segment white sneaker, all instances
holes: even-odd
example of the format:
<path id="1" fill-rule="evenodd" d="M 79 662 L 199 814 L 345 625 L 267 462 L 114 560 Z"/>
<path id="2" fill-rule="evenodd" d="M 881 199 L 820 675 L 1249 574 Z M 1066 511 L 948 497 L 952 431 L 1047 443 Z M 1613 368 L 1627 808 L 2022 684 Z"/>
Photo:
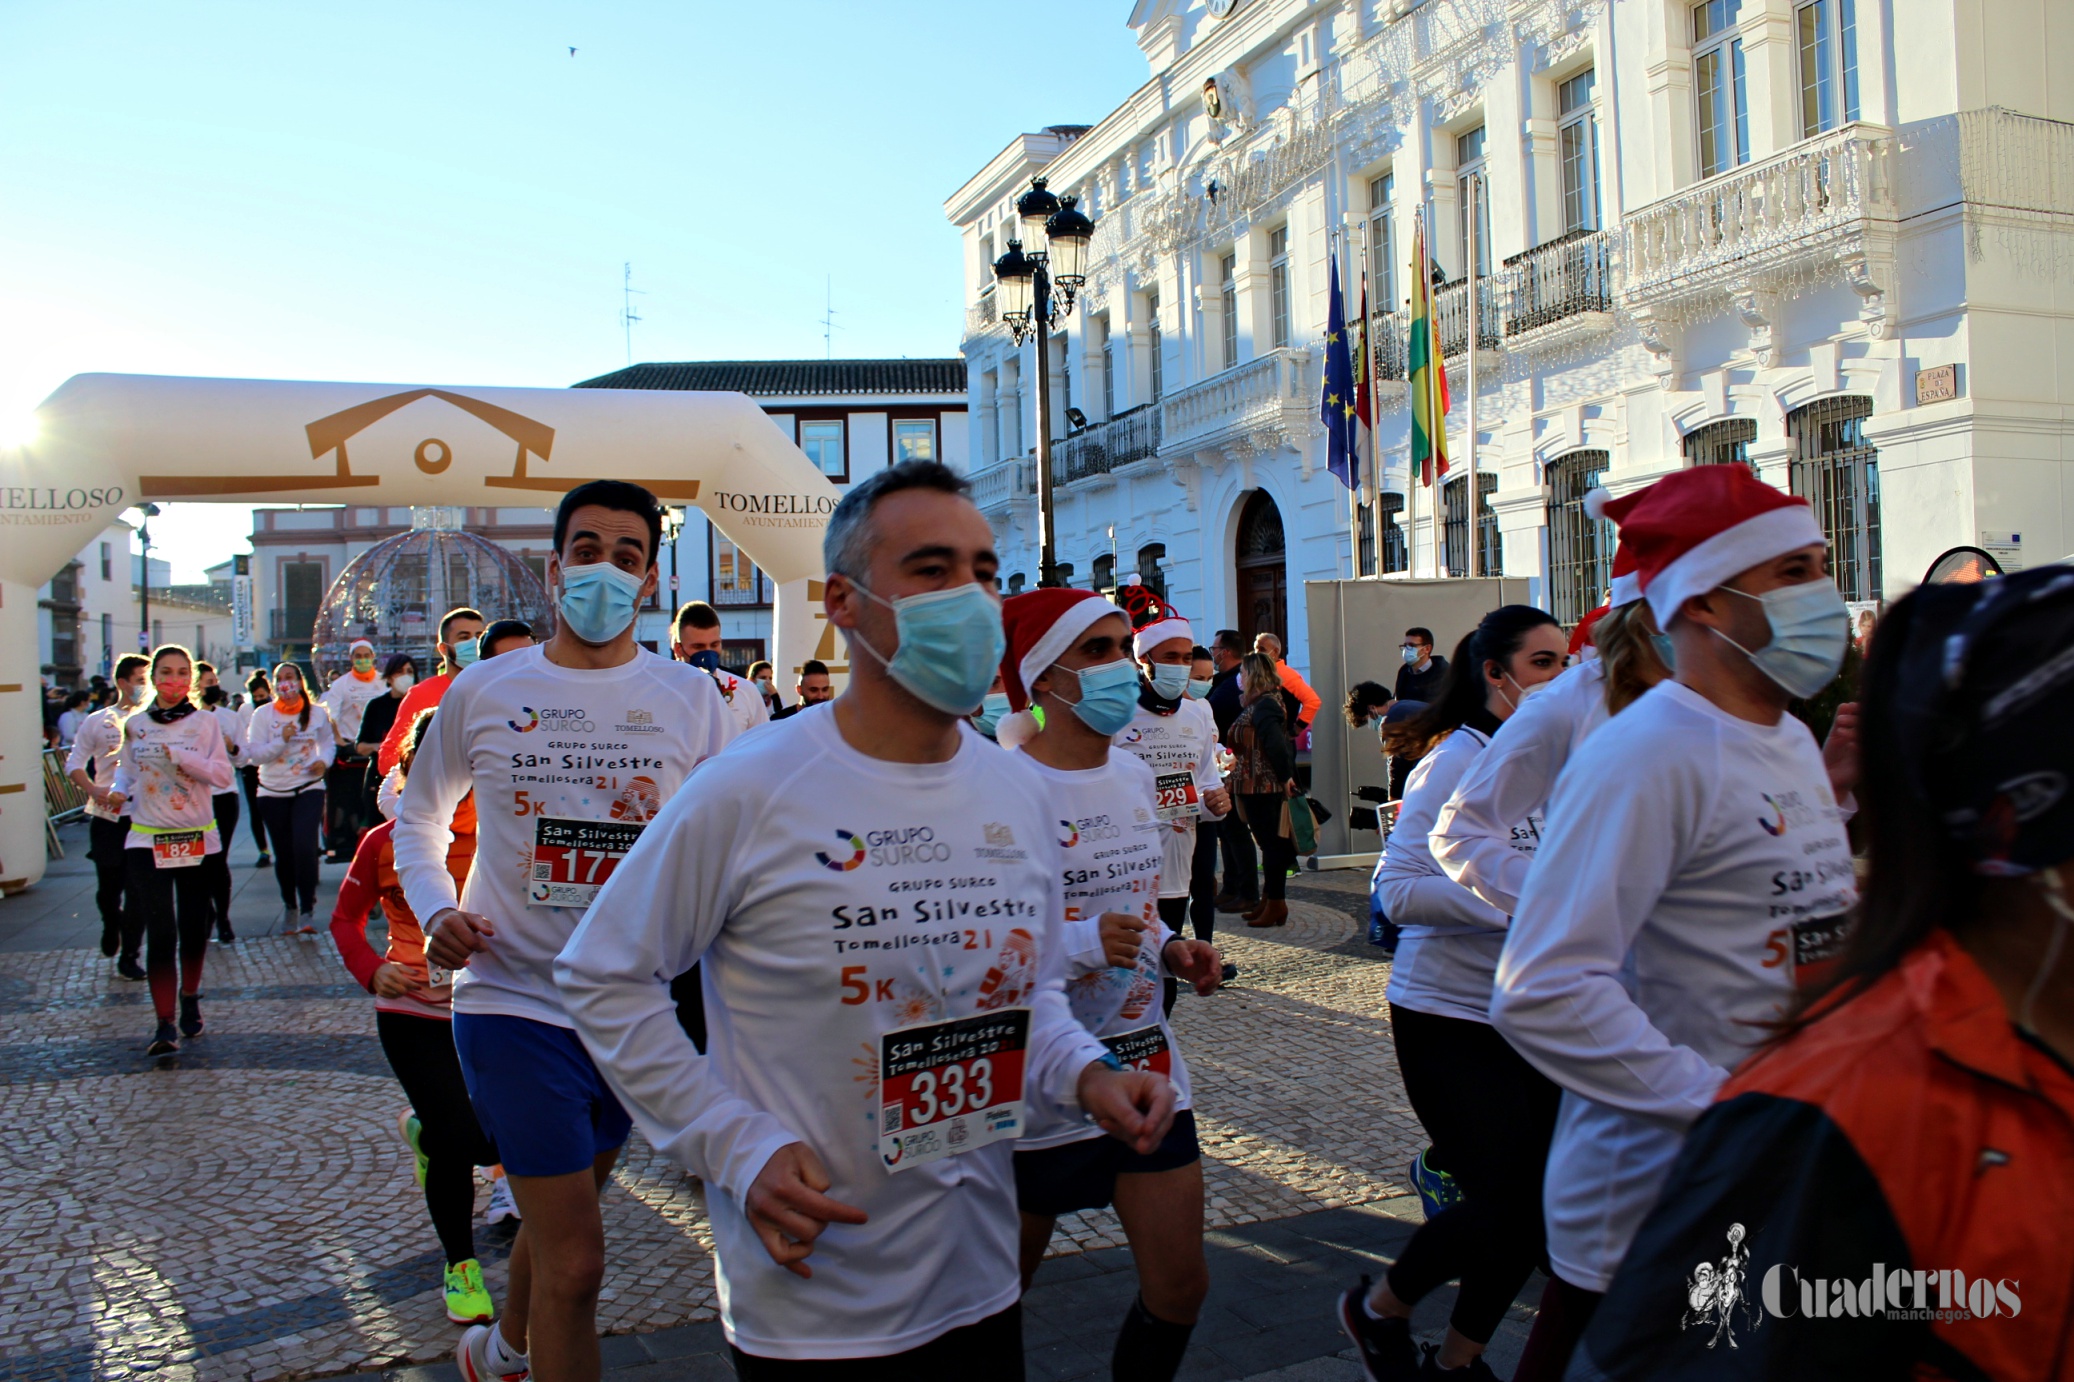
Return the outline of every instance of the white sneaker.
<path id="1" fill-rule="evenodd" d="M 496 1224 L 508 1219 L 516 1223 L 521 1221 L 521 1215 L 509 1185 L 508 1177 L 497 1177 L 492 1181 L 489 1205 L 485 1215 L 485 1223 Z"/>
<path id="2" fill-rule="evenodd" d="M 456 1352 L 456 1362 L 464 1382 L 526 1382 L 530 1372 L 529 1361 L 523 1358 L 519 1359 L 515 1371 L 496 1373 L 489 1358 L 489 1347 L 496 1324 L 470 1326 L 462 1334 Z"/>

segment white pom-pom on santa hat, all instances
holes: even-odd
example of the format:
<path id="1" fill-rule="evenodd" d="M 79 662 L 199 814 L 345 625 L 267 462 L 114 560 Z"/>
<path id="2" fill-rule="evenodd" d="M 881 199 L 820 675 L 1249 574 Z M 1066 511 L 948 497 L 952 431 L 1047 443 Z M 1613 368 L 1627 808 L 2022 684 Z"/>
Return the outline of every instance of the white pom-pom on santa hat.
<path id="1" fill-rule="evenodd" d="M 1605 507 L 1612 497 L 1609 491 L 1603 485 L 1592 488 L 1583 498 L 1582 505 L 1585 513 L 1590 519 L 1602 521 L 1605 517 Z"/>
<path id="2" fill-rule="evenodd" d="M 1041 726 L 1030 709 L 1013 713 L 997 722 L 995 729 L 997 743 L 1004 749 L 1015 749 L 1028 742 L 1041 732 Z"/>

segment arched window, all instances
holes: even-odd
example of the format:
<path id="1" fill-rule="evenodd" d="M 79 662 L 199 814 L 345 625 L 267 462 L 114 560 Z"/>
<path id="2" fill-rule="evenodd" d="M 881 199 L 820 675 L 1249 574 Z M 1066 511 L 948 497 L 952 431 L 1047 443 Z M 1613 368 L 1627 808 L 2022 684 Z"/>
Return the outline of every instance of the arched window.
<path id="1" fill-rule="evenodd" d="M 1546 517 L 1549 539 L 1549 610 L 1563 625 L 1572 626 L 1601 603 L 1611 582 L 1610 568 L 1615 539 L 1611 523 L 1588 516 L 1584 506 L 1584 496 L 1600 483 L 1610 460 L 1607 451 L 1582 449 L 1556 458 L 1545 467 L 1548 490 Z"/>
<path id="2" fill-rule="evenodd" d="M 1025 573 L 1018 572 L 1008 576 L 1006 584 L 1006 593 L 1013 595 L 1023 593 L 1027 583 L 1027 577 Z"/>
<path id="3" fill-rule="evenodd" d="M 1730 418 L 1693 428 L 1683 439 L 1683 454 L 1691 465 L 1730 464 L 1751 465 L 1748 452 L 1749 444 L 1755 440 L 1757 427 L 1754 420 L 1746 418 Z"/>
<path id="4" fill-rule="evenodd" d="M 1151 543 L 1139 549 L 1136 570 L 1141 584 L 1162 600 L 1167 599 L 1167 580 L 1164 568 L 1166 549 L 1164 543 Z"/>
<path id="5" fill-rule="evenodd" d="M 1863 436 L 1863 421 L 1873 411 L 1870 397 L 1843 396 L 1819 400 L 1787 414 L 1787 432 L 1796 445 L 1791 471 L 1791 492 L 1809 500 L 1830 544 L 1830 566 L 1845 600 L 1862 601 L 1881 598 L 1880 504 L 1877 450 Z"/>
<path id="6" fill-rule="evenodd" d="M 1288 646 L 1285 539 L 1282 518 L 1272 497 L 1266 491 L 1254 491 L 1248 498 L 1239 520 L 1235 549 L 1239 599 L 1238 616 L 1239 632 L 1249 645 L 1258 632 L 1271 632 Z"/>
<path id="7" fill-rule="evenodd" d="M 1093 558 L 1090 589 L 1110 594 L 1116 588 L 1115 557 L 1110 554 L 1103 554 Z"/>
<path id="8" fill-rule="evenodd" d="M 1466 476 L 1458 476 L 1445 483 L 1445 556 L 1448 574 L 1457 577 L 1468 575 L 1468 549 L 1469 539 Z M 1478 576 L 1495 576 L 1503 571 L 1501 539 L 1490 498 L 1497 488 L 1498 476 L 1481 471 L 1478 475 Z"/>

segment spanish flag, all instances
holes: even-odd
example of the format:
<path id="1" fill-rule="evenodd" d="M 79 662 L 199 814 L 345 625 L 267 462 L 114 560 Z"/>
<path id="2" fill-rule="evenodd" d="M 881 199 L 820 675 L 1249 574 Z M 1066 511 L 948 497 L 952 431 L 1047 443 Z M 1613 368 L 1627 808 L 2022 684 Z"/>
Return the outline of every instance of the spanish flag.
<path id="1" fill-rule="evenodd" d="M 1415 222 L 1410 333 L 1407 366 L 1411 420 L 1411 462 L 1422 484 L 1433 485 L 1436 476 L 1445 476 L 1449 467 L 1445 422 L 1450 402 L 1437 322 L 1433 310 L 1432 267 L 1427 254 L 1423 216 Z"/>

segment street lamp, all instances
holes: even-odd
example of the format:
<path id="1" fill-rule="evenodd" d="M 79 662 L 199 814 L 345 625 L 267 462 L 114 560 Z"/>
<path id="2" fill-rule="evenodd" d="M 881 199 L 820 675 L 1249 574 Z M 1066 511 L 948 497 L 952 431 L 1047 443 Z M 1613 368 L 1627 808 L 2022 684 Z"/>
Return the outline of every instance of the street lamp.
<path id="1" fill-rule="evenodd" d="M 668 506 L 663 509 L 662 520 L 662 537 L 669 548 L 671 559 L 670 594 L 670 617 L 674 618 L 679 601 L 678 540 L 685 525 L 686 517 L 684 509 L 679 506 Z"/>
<path id="2" fill-rule="evenodd" d="M 142 549 L 140 595 L 140 621 L 139 652 L 149 654 L 151 650 L 149 606 L 150 583 L 149 570 L 151 539 L 148 526 L 149 520 L 160 515 L 162 509 L 154 503 L 147 502 L 137 507 L 141 515 L 138 532 Z"/>
<path id="3" fill-rule="evenodd" d="M 995 263 L 998 313 L 1019 348 L 1028 338 L 1036 337 L 1037 486 L 1039 505 L 1039 587 L 1057 585 L 1049 401 L 1050 387 L 1049 334 L 1070 312 L 1083 283 L 1094 222 L 1077 208 L 1077 197 L 1056 197 L 1040 175 L 1016 203 L 1022 234 Z"/>

